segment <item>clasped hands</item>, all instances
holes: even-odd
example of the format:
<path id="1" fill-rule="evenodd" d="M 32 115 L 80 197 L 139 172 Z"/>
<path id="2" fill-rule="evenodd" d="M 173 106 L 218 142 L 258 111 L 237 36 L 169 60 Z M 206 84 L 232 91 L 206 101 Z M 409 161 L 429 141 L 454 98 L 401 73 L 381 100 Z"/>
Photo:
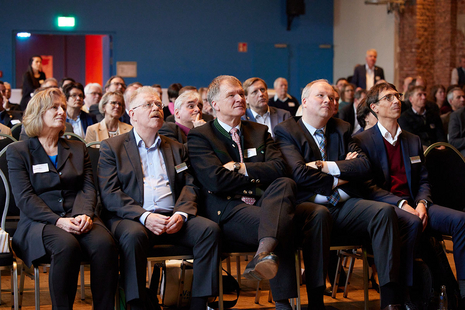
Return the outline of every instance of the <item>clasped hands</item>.
<path id="1" fill-rule="evenodd" d="M 419 217 L 422 222 L 423 227 L 423 231 L 425 229 L 428 221 L 427 209 L 423 202 L 419 202 L 417 205 L 416 210 L 412 207 L 406 202 L 401 206 L 401 210 L 402 209 L 418 217 Z"/>
<path id="2" fill-rule="evenodd" d="M 166 232 L 168 234 L 173 234 L 177 232 L 182 228 L 184 221 L 183 217 L 179 214 L 174 214 L 171 216 L 167 216 L 160 214 L 156 213 L 152 213 L 147 216 L 145 223 L 145 227 L 151 231 L 156 235 L 160 235 Z"/>
<path id="3" fill-rule="evenodd" d="M 91 230 L 93 226 L 93 222 L 91 218 L 88 216 L 84 214 L 74 217 L 59 218 L 56 223 L 56 226 L 66 231 L 67 232 L 78 235 L 86 233 Z"/>

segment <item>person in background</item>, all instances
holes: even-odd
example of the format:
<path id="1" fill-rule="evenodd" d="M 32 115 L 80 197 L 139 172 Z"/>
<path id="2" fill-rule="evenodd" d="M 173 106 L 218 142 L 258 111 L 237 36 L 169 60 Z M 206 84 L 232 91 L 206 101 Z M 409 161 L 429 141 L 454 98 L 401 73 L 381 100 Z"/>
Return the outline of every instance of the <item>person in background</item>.
<path id="1" fill-rule="evenodd" d="M 67 102 L 66 115 L 66 122 L 68 122 L 72 125 L 74 133 L 78 135 L 84 139 L 86 134 L 87 128 L 91 125 L 98 122 L 95 115 L 84 112 L 81 108 L 82 108 L 84 100 L 84 90 L 82 84 L 78 83 L 68 83 L 64 88 L 64 93 L 66 97 Z"/>
<path id="2" fill-rule="evenodd" d="M 21 112 L 21 108 L 20 108 L 19 104 L 14 104 L 9 101 L 9 100 L 11 96 L 11 86 L 10 84 L 6 82 L 0 81 L 0 96 L 2 96 L 3 102 L 3 108 L 7 111 L 14 111 Z"/>
<path id="3" fill-rule="evenodd" d="M 375 113 L 368 107 L 366 103 L 366 99 L 364 99 L 359 105 L 357 108 L 356 114 L 357 120 L 360 125 L 360 129 L 356 132 L 352 134 L 355 135 L 376 125 L 377 121 L 377 117 Z"/>
<path id="4" fill-rule="evenodd" d="M 201 96 L 203 105 L 202 114 L 205 115 L 210 115 L 214 117 L 214 111 L 209 103 L 207 98 L 208 88 L 204 87 L 200 87 L 202 88 L 199 88 L 199 93 Z"/>
<path id="5" fill-rule="evenodd" d="M 163 108 L 164 118 L 165 122 L 169 115 L 174 115 L 174 103 L 176 99 L 179 95 L 179 91 L 182 89 L 182 85 L 179 83 L 172 83 L 168 88 L 168 97 L 169 101 L 168 105 Z"/>
<path id="6" fill-rule="evenodd" d="M 341 96 L 341 100 L 339 104 L 339 111 L 343 108 L 348 105 L 352 105 L 354 101 L 354 85 L 352 84 L 345 84 L 340 91 Z"/>
<path id="7" fill-rule="evenodd" d="M 451 85 L 457 85 L 462 88 L 465 86 L 465 55 L 461 55 L 460 60 L 460 66 L 456 68 L 453 69 L 451 73 Z"/>
<path id="8" fill-rule="evenodd" d="M 47 78 L 41 86 L 40 88 L 41 90 L 47 88 L 51 87 L 55 87 L 58 88 L 58 83 L 56 79 L 52 77 L 53 78 Z"/>
<path id="9" fill-rule="evenodd" d="M 49 288 L 53 309 L 72 309 L 76 294 L 79 271 L 82 260 L 90 261 L 92 301 L 95 309 L 114 310 L 116 289 L 118 281 L 118 251 L 113 237 L 95 213 L 97 195 L 89 156 L 83 143 L 60 138 L 64 131 L 66 112 L 66 102 L 64 96 L 58 88 L 50 88 L 37 93 L 29 102 L 25 113 L 23 125 L 30 139 L 12 144 L 8 147 L 7 156 L 10 179 L 15 180 L 11 185 L 16 204 L 21 211 L 20 218 L 13 240 L 13 249 L 28 267 L 44 260 L 51 263 L 49 274 Z"/>
<path id="10" fill-rule="evenodd" d="M 274 82 L 275 96 L 269 99 L 268 105 L 271 106 L 289 111 L 293 117 L 296 113 L 300 105 L 298 99 L 288 94 L 288 83 L 285 78 L 279 77 Z"/>
<path id="11" fill-rule="evenodd" d="M 21 110 L 24 111 L 35 90 L 39 88 L 46 78 L 45 74 L 42 70 L 42 57 L 38 55 L 33 55 L 29 60 L 29 64 L 28 68 L 26 72 L 23 76 L 22 85 L 22 98 L 20 104 Z"/>
<path id="12" fill-rule="evenodd" d="M 159 97 L 162 101 L 163 94 L 163 91 L 161 85 L 159 84 L 153 84 L 152 87 L 156 90 L 159 95 Z"/>
<path id="13" fill-rule="evenodd" d="M 67 84 L 72 83 L 76 83 L 76 82 L 73 78 L 69 77 L 65 77 L 61 79 L 59 85 L 60 90 L 64 93 L 64 88 Z"/>
<path id="14" fill-rule="evenodd" d="M 351 81 L 355 86 L 364 89 L 368 90 L 374 85 L 375 85 L 378 80 L 385 80 L 384 73 L 382 68 L 375 65 L 377 60 L 377 51 L 374 49 L 369 49 L 366 53 L 366 65 L 358 65 L 355 67 L 353 77 Z"/>
<path id="15" fill-rule="evenodd" d="M 449 103 L 446 99 L 446 90 L 444 86 L 442 85 L 434 85 L 431 89 L 429 100 L 429 101 L 434 102 L 438 106 L 440 115 L 442 115 L 452 111 L 452 109 Z"/>
<path id="16" fill-rule="evenodd" d="M 85 86 L 84 91 L 85 96 L 84 103 L 82 110 L 83 110 L 88 113 L 90 112 L 89 110 L 92 105 L 97 104 L 97 106 L 99 102 L 102 97 L 102 87 L 97 83 L 90 83 Z"/>
<path id="17" fill-rule="evenodd" d="M 339 111 L 339 118 L 351 124 L 352 132 L 352 134 L 356 134 L 355 133 L 360 131 L 361 127 L 358 121 L 357 116 L 357 109 L 358 107 L 361 103 L 364 98 L 366 98 L 366 91 L 361 89 L 360 89 L 355 92 L 354 97 L 354 102 L 351 104 L 347 105 Z"/>
<path id="18" fill-rule="evenodd" d="M 111 76 L 107 81 L 105 85 L 105 92 L 110 91 L 118 91 L 124 94 L 124 93 L 126 89 L 126 84 L 123 78 L 115 75 L 116 76 Z"/>
<path id="19" fill-rule="evenodd" d="M 99 103 L 99 108 L 100 112 L 104 117 L 104 119 L 98 123 L 92 125 L 87 128 L 85 139 L 87 144 L 88 143 L 96 141 L 100 141 L 128 132 L 132 129 L 132 126 L 123 122 L 119 121 L 119 119 L 125 110 L 125 101 L 123 96 L 119 91 L 113 92 L 110 91 L 105 93 Z"/>
<path id="20" fill-rule="evenodd" d="M 453 88 L 452 88 L 448 91 L 447 96 L 447 101 L 450 107 L 451 107 L 451 111 L 448 112 L 440 116 L 446 136 L 448 135 L 449 131 L 449 125 L 450 121 L 451 113 L 456 111 L 465 106 L 465 94 L 463 90 L 459 87 L 458 86 Z"/>

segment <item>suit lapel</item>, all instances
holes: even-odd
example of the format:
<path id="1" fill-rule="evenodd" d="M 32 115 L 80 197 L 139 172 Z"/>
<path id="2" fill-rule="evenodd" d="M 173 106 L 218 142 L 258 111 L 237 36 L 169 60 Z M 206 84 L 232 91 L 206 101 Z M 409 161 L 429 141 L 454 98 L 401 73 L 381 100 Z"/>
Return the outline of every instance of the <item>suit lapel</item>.
<path id="1" fill-rule="evenodd" d="M 59 139 L 58 144 L 58 154 L 57 169 L 55 170 L 59 171 L 66 162 L 67 160 L 70 156 L 70 151 L 68 143 L 63 139 Z"/>
<path id="2" fill-rule="evenodd" d="M 384 178 L 387 184 L 391 184 L 390 183 L 389 165 L 384 143 L 384 139 L 381 134 L 378 127 L 375 124 L 376 128 L 373 132 L 372 137 L 378 161 L 381 165 L 384 176 Z"/>
<path id="3" fill-rule="evenodd" d="M 105 120 L 104 120 L 100 122 L 98 128 L 98 133 L 99 141 L 101 141 L 105 139 L 109 138 L 109 135 L 106 127 Z M 122 134 L 121 130 L 120 133 L 121 134 Z"/>
<path id="4" fill-rule="evenodd" d="M 160 150 L 161 150 L 165 165 L 165 168 L 167 172 L 169 181 L 170 183 L 171 190 L 173 194 L 173 197 L 177 197 L 177 196 L 175 192 L 175 188 L 174 184 L 176 184 L 175 175 L 175 170 L 173 169 L 175 166 L 174 158 L 173 157 L 173 153 L 169 144 L 167 143 L 162 139 L 161 138 Z"/>
<path id="5" fill-rule="evenodd" d="M 269 107 L 270 111 L 270 119 L 271 129 L 272 129 L 279 123 L 278 114 L 276 109 L 273 109 L 273 107 Z"/>
<path id="6" fill-rule="evenodd" d="M 250 108 L 246 109 L 246 120 L 253 121 L 251 122 L 256 122 L 256 119 L 254 117 L 252 112 Z"/>
<path id="7" fill-rule="evenodd" d="M 401 142 L 401 146 L 406 174 L 410 192 L 412 195 L 411 180 L 411 167 L 410 154 L 414 154 L 411 152 L 409 144 L 404 134 L 402 133 L 401 132 L 400 138 Z M 412 197 L 416 197 L 413 194 Z"/>
<path id="8" fill-rule="evenodd" d="M 320 160 L 322 160 L 321 154 L 319 148 L 316 143 L 311 134 L 310 134 L 302 120 L 303 119 L 299 119 L 298 124 L 299 122 L 300 127 L 303 132 L 305 137 L 309 143 L 311 149 L 314 156 L 312 157 L 315 157 Z"/>
<path id="9" fill-rule="evenodd" d="M 52 171 L 57 172 L 57 170 L 50 160 L 48 156 L 39 141 L 37 137 L 35 137 L 28 140 L 29 146 L 30 151 L 31 149 L 31 155 L 33 159 L 32 164 L 40 164 L 47 163 L 49 167 L 49 170 Z M 58 152 L 58 157 L 60 157 L 60 146 Z M 57 144 L 60 145 L 60 142 Z"/>
<path id="10" fill-rule="evenodd" d="M 133 132 L 131 132 L 128 136 L 124 143 L 124 147 L 125 147 L 129 160 L 132 166 L 136 176 L 137 181 L 139 185 L 138 187 L 141 191 L 141 196 L 139 197 L 143 197 L 143 194 L 142 190 L 144 186 L 143 179 L 143 175 L 141 165 L 140 157 Z"/>

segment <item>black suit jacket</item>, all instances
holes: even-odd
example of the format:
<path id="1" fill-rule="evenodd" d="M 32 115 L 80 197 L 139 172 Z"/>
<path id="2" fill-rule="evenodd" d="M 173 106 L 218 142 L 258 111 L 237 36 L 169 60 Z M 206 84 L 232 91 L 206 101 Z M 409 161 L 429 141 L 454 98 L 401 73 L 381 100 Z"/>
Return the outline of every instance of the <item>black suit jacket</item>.
<path id="1" fill-rule="evenodd" d="M 53 165 L 38 139 L 34 137 L 26 141 L 21 141 L 10 145 L 7 151 L 7 158 L 12 189 L 17 206 L 21 211 L 19 224 L 13 239 L 13 245 L 16 253 L 29 267 L 33 261 L 47 254 L 42 239 L 42 230 L 46 224 L 55 225 L 57 220 L 61 217 L 74 217 L 78 215 L 85 214 L 92 218 L 97 200 L 93 179 L 91 162 L 85 146 L 82 142 L 59 139 L 58 144 L 58 161 L 57 168 Z M 47 171 L 42 172 L 38 171 L 38 165 L 43 165 Z"/>
<path id="2" fill-rule="evenodd" d="M 450 144 L 457 148 L 465 157 L 465 108 L 460 108 L 459 110 L 455 111 L 450 114 L 449 125 L 449 140 Z"/>
<path id="3" fill-rule="evenodd" d="M 293 118 L 283 122 L 275 127 L 275 139 L 280 147 L 286 161 L 292 172 L 292 175 L 298 186 L 297 202 L 305 201 L 317 194 L 326 196 L 330 196 L 333 191 L 332 187 L 334 179 L 330 174 L 323 173 L 316 169 L 307 166 L 306 163 L 322 159 L 318 146 L 303 122 L 301 118 L 296 122 Z M 341 173 L 339 178 L 352 182 L 339 187 L 351 196 L 358 197 L 366 195 L 361 186 L 357 186 L 357 183 L 362 182 L 369 176 L 369 162 L 365 155 L 356 146 L 352 144 L 350 126 L 348 123 L 336 118 L 332 118 L 327 122 L 325 135 L 327 144 L 326 153 L 329 161 L 333 161 L 337 163 Z M 352 151 L 357 151 L 359 154 L 356 159 L 349 160 L 345 160 L 346 154 Z"/>
<path id="4" fill-rule="evenodd" d="M 354 103 L 349 103 L 349 104 L 343 107 L 338 113 L 338 118 L 347 122 L 351 125 L 351 129 L 353 132 L 356 116 L 356 114 L 354 110 Z"/>
<path id="5" fill-rule="evenodd" d="M 273 132 L 276 125 L 287 119 L 291 118 L 292 117 L 289 111 L 288 111 L 270 106 L 269 108 L 270 116 L 271 132 Z M 242 120 L 248 120 L 253 122 L 257 122 L 250 108 L 246 108 L 246 113 L 243 117 L 242 115 Z M 274 136 L 274 133 L 271 135 Z"/>
<path id="6" fill-rule="evenodd" d="M 143 207 L 144 190 L 143 175 L 139 153 L 135 138 L 134 129 L 127 133 L 102 141 L 100 149 L 100 155 L 98 167 L 98 177 L 102 203 L 104 208 L 102 216 L 113 233 L 120 219 L 129 219 L 138 221 L 141 215 L 146 211 Z M 171 189 L 176 201 L 173 212 L 180 211 L 194 216 L 197 212 L 197 205 L 196 200 L 198 189 L 194 184 L 194 180 L 187 170 L 177 173 L 175 166 L 184 163 L 188 164 L 186 149 L 184 145 L 160 135 L 161 141 L 160 147 L 167 171 Z"/>
<path id="7" fill-rule="evenodd" d="M 187 143 L 187 137 L 186 135 L 176 123 L 169 122 L 165 121 L 161 128 L 159 130 L 159 134 L 160 134 L 167 137 L 180 143 L 185 144 Z"/>
<path id="8" fill-rule="evenodd" d="M 361 87 L 362 89 L 366 89 L 366 65 L 359 65 L 355 67 L 353 76 L 351 82 L 351 83 L 356 85 L 357 87 Z M 375 66 L 375 70 L 374 79 L 373 85 L 375 85 L 377 81 L 386 79 L 385 78 L 383 69 L 381 67 Z"/>
<path id="9" fill-rule="evenodd" d="M 369 158 L 372 173 L 371 178 L 372 193 L 370 199 L 381 201 L 395 205 L 403 198 L 390 193 L 391 183 L 391 178 L 389 172 L 389 166 L 387 152 L 384 144 L 384 140 L 377 125 L 353 137 L 354 141 Z M 407 179 L 411 196 L 408 203 L 414 207 L 418 201 L 424 199 L 432 204 L 427 171 L 421 142 L 419 137 L 404 130 L 403 130 L 399 137 Z"/>
<path id="10" fill-rule="evenodd" d="M 444 132 L 442 123 L 441 119 L 439 115 L 433 111 L 427 108 L 425 116 L 417 115 L 419 114 L 414 113 L 412 107 L 403 112 L 398 120 L 398 122 L 402 129 L 407 131 L 420 137 L 421 141 L 424 146 L 428 146 L 436 142 L 447 142 L 446 136 Z"/>
<path id="11" fill-rule="evenodd" d="M 222 128 L 218 121 L 214 120 L 202 126 L 190 130 L 188 137 L 188 144 L 189 156 L 197 178 L 203 187 L 206 201 L 206 216 L 218 223 L 222 217 L 228 216 L 235 206 L 243 202 L 239 199 L 243 196 L 250 196 L 258 198 L 268 186 L 276 179 L 285 175 L 285 164 L 280 151 L 268 132 L 268 127 L 257 123 L 242 120 L 240 133 L 241 145 L 248 176 L 223 168 L 224 164 L 232 161 L 241 162 L 237 144 L 233 141 L 229 133 Z"/>

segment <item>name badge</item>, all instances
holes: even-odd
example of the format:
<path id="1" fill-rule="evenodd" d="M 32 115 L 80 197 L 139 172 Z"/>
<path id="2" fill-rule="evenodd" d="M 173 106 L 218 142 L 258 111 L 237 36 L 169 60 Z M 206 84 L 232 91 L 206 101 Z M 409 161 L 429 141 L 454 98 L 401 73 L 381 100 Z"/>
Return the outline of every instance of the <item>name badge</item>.
<path id="1" fill-rule="evenodd" d="M 420 156 L 412 156 L 414 157 L 410 157 L 411 163 L 413 164 L 417 163 L 421 163 L 421 159 Z"/>
<path id="2" fill-rule="evenodd" d="M 43 163 L 45 164 L 41 164 L 33 165 L 33 174 L 40 173 L 50 172 L 49 171 L 49 167 L 47 163 Z"/>
<path id="3" fill-rule="evenodd" d="M 187 165 L 184 161 L 184 163 L 182 163 L 178 165 L 175 166 L 176 172 L 179 173 L 188 169 Z"/>
<path id="4" fill-rule="evenodd" d="M 291 107 L 295 107 L 295 103 L 293 102 L 288 102 L 288 106 Z"/>
<path id="5" fill-rule="evenodd" d="M 246 150 L 246 158 L 250 158 L 255 156 L 257 155 L 257 151 L 256 148 L 250 148 Z"/>

